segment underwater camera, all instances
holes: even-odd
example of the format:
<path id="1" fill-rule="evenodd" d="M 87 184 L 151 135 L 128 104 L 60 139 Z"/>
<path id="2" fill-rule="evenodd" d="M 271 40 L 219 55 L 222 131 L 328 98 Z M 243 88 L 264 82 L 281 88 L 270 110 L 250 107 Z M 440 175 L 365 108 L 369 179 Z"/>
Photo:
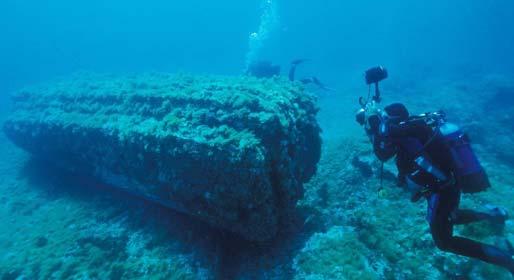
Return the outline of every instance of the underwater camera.
<path id="1" fill-rule="evenodd" d="M 380 95 L 379 82 L 387 78 L 388 76 L 388 71 L 382 66 L 379 66 L 368 69 L 365 73 L 365 80 L 367 85 L 369 85 L 369 90 L 367 98 L 361 97 L 359 98 L 359 102 L 361 109 L 357 111 L 356 116 L 356 120 L 360 125 L 367 126 L 369 123 L 369 118 L 374 115 L 377 116 L 380 114 L 380 110 L 376 106 L 377 103 L 380 103 L 381 99 Z M 371 96 L 371 85 L 375 83 L 375 92 L 374 96 Z"/>
<path id="2" fill-rule="evenodd" d="M 370 103 L 378 103 L 381 101 L 379 85 L 379 82 L 387 78 L 388 78 L 388 73 L 387 69 L 382 66 L 379 66 L 368 69 L 365 73 L 365 78 L 366 84 L 370 86 L 370 90 L 368 94 L 367 100 L 362 97 L 359 98 L 359 103 L 364 110 Z M 370 96 L 371 88 L 372 83 L 375 85 L 375 93 L 373 97 Z"/>
<path id="3" fill-rule="evenodd" d="M 371 84 L 376 84 L 385 79 L 388 77 L 388 73 L 387 69 L 381 66 L 377 66 L 369 69 L 365 72 L 365 76 L 366 84 L 370 85 Z"/>

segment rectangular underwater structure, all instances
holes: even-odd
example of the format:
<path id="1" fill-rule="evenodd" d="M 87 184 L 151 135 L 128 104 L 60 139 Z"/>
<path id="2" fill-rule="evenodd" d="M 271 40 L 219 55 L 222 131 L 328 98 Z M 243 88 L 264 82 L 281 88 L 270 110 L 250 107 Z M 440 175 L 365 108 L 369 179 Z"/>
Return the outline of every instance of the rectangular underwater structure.
<path id="1" fill-rule="evenodd" d="M 248 77 L 223 77 L 159 74 L 122 76 L 82 74 L 51 83 L 26 88 L 13 95 L 14 109 L 4 125 L 4 131 L 11 141 L 35 156 L 71 171 L 97 178 L 110 185 L 121 188 L 205 221 L 210 224 L 239 234 L 251 241 L 265 241 L 274 237 L 293 212 L 297 200 L 302 196 L 303 185 L 314 173 L 320 157 L 321 142 L 320 129 L 316 120 L 317 109 L 315 97 L 306 92 L 302 86 L 279 78 L 259 79 Z"/>

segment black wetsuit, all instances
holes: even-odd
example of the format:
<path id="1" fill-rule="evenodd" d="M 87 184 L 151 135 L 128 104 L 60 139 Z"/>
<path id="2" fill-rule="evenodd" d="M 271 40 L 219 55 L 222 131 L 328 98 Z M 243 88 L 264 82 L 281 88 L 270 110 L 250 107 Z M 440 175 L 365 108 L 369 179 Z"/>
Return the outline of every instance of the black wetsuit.
<path id="1" fill-rule="evenodd" d="M 405 182 L 420 169 L 415 159 L 421 155 L 429 159 L 432 165 L 443 172 L 449 180 L 443 181 L 435 179 L 429 174 L 425 176 L 419 176 L 417 184 L 427 186 L 429 191 L 424 194 L 428 202 L 427 217 L 433 239 L 437 247 L 441 250 L 481 260 L 490 263 L 502 266 L 514 273 L 514 262 L 510 254 L 495 247 L 465 238 L 453 236 L 453 226 L 489 219 L 494 219 L 494 215 L 468 210 L 458 209 L 461 195 L 461 187 L 452 180 L 452 173 L 447 154 L 441 143 L 434 135 L 431 128 L 422 120 L 403 124 L 379 124 L 383 129 L 376 127 L 372 130 L 376 131 L 371 137 L 375 153 L 380 160 L 384 161 L 396 156 L 396 163 L 399 173 L 399 182 Z M 413 149 L 411 143 L 416 140 L 423 145 Z M 379 133 L 379 131 L 387 131 L 387 133 Z"/>

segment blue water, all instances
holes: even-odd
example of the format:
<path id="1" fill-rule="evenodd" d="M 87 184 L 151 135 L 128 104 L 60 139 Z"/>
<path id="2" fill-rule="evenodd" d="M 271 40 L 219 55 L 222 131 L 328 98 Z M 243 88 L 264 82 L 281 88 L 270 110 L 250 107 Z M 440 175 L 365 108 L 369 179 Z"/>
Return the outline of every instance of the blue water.
<path id="1" fill-rule="evenodd" d="M 242 254 L 228 259 L 241 262 L 240 266 L 228 267 L 225 275 L 241 279 L 304 279 L 308 270 L 303 271 L 294 264 L 311 249 L 323 258 L 340 258 L 338 254 L 327 256 L 330 246 L 322 250 L 306 241 L 316 239 L 337 240 L 339 227 L 347 226 L 341 221 L 356 214 L 349 210 L 360 202 L 349 202 L 338 196 L 347 193 L 336 184 L 359 180 L 342 176 L 338 170 L 349 164 L 336 156 L 339 152 L 351 153 L 356 158 L 370 152 L 360 147 L 348 152 L 346 142 L 336 142 L 343 138 L 351 138 L 355 144 L 364 142 L 362 128 L 354 124 L 354 110 L 358 108 L 357 97 L 368 93 L 363 81 L 363 70 L 379 64 L 388 66 L 390 77 L 384 86 L 388 103 L 402 99 L 419 111 L 446 108 L 479 139 L 477 148 L 500 191 L 473 199 L 473 206 L 483 201 L 508 203 L 512 192 L 508 186 L 514 183 L 512 172 L 514 153 L 505 153 L 514 143 L 512 100 L 514 93 L 514 1 L 510 0 L 353 1 L 333 0 L 190 0 L 186 1 L 154 0 L 143 1 L 125 0 L 46 0 L 0 0 L 0 122 L 8 115 L 8 95 L 24 86 L 48 81 L 82 71 L 101 73 L 183 72 L 195 74 L 242 75 L 251 61 L 268 60 L 281 66 L 285 76 L 291 61 L 302 57 L 310 60 L 298 70 L 299 77 L 316 76 L 335 91 L 327 93 L 319 91 L 320 121 L 325 142 L 321 173 L 328 180 L 315 179 L 306 195 L 310 218 L 319 214 L 323 216 L 322 227 L 303 231 L 285 245 L 273 247 L 269 256 L 266 248 L 254 253 L 252 244 L 229 250 L 230 254 Z M 443 261 L 445 255 L 431 255 L 437 250 L 432 244 L 422 217 L 418 214 L 417 228 L 402 224 L 426 240 L 417 249 L 421 257 L 437 259 L 437 274 L 388 270 L 380 266 L 407 267 L 404 255 L 396 262 L 383 256 L 390 247 L 379 243 L 365 244 L 366 256 L 372 254 L 387 261 L 365 265 L 389 279 L 421 279 L 430 275 L 450 277 L 442 272 L 453 264 L 473 279 L 487 279 L 487 275 L 506 276 L 498 269 L 455 258 L 449 265 Z M 1 148 L 8 156 L 0 159 L 0 186 L 13 186 L 25 160 L 27 156 L 10 144 Z M 204 258 L 196 275 L 215 275 L 210 269 L 219 261 L 210 259 L 217 247 L 211 244 L 202 247 Z M 188 250 L 199 250 L 188 233 L 178 241 L 174 253 L 186 251 L 184 259 L 192 264 Z M 0 249 L 0 276 L 15 279 L 18 272 L 2 271 L 2 265 L 12 252 Z M 341 279 L 327 261 L 329 267 L 319 273 L 325 277 L 309 279 Z M 259 268 L 260 262 L 272 255 L 276 268 Z M 400 205 L 404 215 L 417 214 L 424 206 L 410 206 L 405 209 Z M 508 224 L 508 229 L 502 233 L 514 241 L 514 224 Z M 382 207 L 398 207 L 396 199 L 377 203 Z M 370 202 L 372 213 L 381 214 L 384 209 Z M 500 107 L 499 114 L 487 115 L 489 107 Z M 39 182 L 24 182 L 28 193 Z M 137 240 L 140 228 L 126 230 Z M 20 198 L 18 203 L 24 204 L 22 193 L 9 189 Z M 420 268 L 430 270 L 433 264 L 419 263 Z M 52 206 L 56 209 L 69 209 L 66 203 Z M 329 196 L 329 204 L 317 203 L 324 196 Z M 0 235 L 0 247 L 10 241 Z M 142 230 L 153 236 L 152 230 L 144 225 Z M 389 218 L 400 214 L 385 211 Z M 330 202 L 330 193 L 340 200 Z M 79 198 L 80 204 L 87 199 L 87 195 Z M 125 279 L 144 275 L 135 273 Z M 329 186 L 328 194 L 324 194 L 324 186 Z M 17 220 L 16 215 L 2 217 Z M 75 279 L 87 279 L 76 273 Z M 512 211 L 514 203 L 505 206 Z M 496 136 L 487 137 L 493 130 Z M 1 201 L 9 201 L 6 194 Z M 359 252 L 362 245 L 353 248 Z M 357 271 L 363 267 L 351 266 Z M 395 197 L 402 196 L 393 191 Z M 133 218 L 140 214 L 129 214 Z M 8 202 L 4 205 L 18 205 Z M 481 230 L 469 231 L 475 234 Z"/>
<path id="2" fill-rule="evenodd" d="M 156 70 L 230 74 L 239 74 L 244 68 L 244 58 L 248 48 L 248 35 L 258 28 L 262 2 L 258 0 L 236 1 L 207 1 L 203 0 L 181 1 L 85 1 L 22 1 L 6 0 L 0 3 L 0 61 L 1 91 L 6 92 L 25 84 L 50 78 L 79 70 L 106 71 L 137 71 Z M 368 0 L 357 3 L 333 0 L 321 1 L 275 1 L 277 6 L 279 18 L 261 52 L 262 57 L 284 64 L 295 58 L 308 58 L 314 61 L 312 71 L 335 84 L 371 65 L 379 63 L 387 65 L 400 75 L 417 75 L 425 71 L 431 74 L 457 74 L 470 71 L 511 71 L 514 58 L 511 53 L 514 43 L 514 4 L 508 0 L 491 1 L 471 0 L 418 2 L 394 1 L 385 2 Z"/>

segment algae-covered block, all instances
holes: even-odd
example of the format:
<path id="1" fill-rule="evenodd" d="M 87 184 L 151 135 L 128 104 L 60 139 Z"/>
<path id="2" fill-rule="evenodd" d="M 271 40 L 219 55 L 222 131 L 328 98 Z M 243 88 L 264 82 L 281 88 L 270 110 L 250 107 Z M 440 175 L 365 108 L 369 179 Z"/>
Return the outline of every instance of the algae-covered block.
<path id="1" fill-rule="evenodd" d="M 302 194 L 303 185 L 313 174 L 320 156 L 320 130 L 315 118 L 317 111 L 314 97 L 304 91 L 301 85 L 280 79 L 257 79 L 249 77 L 212 77 L 160 74 L 117 76 L 82 74 L 63 80 L 24 89 L 13 95 L 14 109 L 4 126 L 5 133 L 14 143 L 37 157 L 77 173 L 95 177 L 110 185 L 121 188 L 203 220 L 211 224 L 240 234 L 248 240 L 263 241 L 272 238 L 287 220 Z"/>

